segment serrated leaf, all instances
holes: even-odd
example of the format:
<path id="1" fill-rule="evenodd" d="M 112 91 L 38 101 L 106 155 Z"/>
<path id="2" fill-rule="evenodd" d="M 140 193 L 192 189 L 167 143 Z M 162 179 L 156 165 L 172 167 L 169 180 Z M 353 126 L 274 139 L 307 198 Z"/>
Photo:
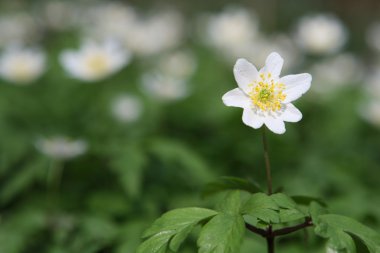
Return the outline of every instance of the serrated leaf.
<path id="1" fill-rule="evenodd" d="M 292 209 L 296 207 L 297 206 L 295 202 L 289 197 L 286 195 L 282 193 L 277 193 L 270 196 L 279 207 L 282 208 Z"/>
<path id="2" fill-rule="evenodd" d="M 280 222 L 284 223 L 287 222 L 298 220 L 306 217 L 308 215 L 306 215 L 298 208 L 296 203 L 293 199 L 286 195 L 282 193 L 278 193 L 271 195 L 271 197 L 274 201 L 280 208 L 279 212 Z"/>
<path id="3" fill-rule="evenodd" d="M 212 195 L 216 193 L 217 193 L 228 190 L 243 190 L 252 193 L 256 193 L 261 191 L 261 189 L 253 182 L 249 180 L 235 177 L 230 177 L 224 176 L 226 177 L 222 177 L 216 181 L 210 183 L 206 185 L 202 192 L 202 196 L 204 197 Z"/>
<path id="4" fill-rule="evenodd" d="M 191 231 L 195 225 L 218 214 L 216 211 L 203 208 L 181 208 L 183 209 L 178 209 L 167 212 L 154 222 L 152 226 L 144 232 L 143 236 L 144 238 L 151 237 L 144 242 L 144 243 L 140 245 L 138 253 L 158 252 L 169 247 L 173 251 L 177 251 L 182 243 Z"/>
<path id="5" fill-rule="evenodd" d="M 280 221 L 280 222 L 284 223 L 298 220 L 302 219 L 306 217 L 307 216 L 300 211 L 296 209 L 280 209 L 279 213 Z"/>
<path id="6" fill-rule="evenodd" d="M 350 253 L 355 252 L 355 248 L 352 245 L 352 239 L 350 235 L 355 235 L 367 246 L 368 250 L 372 253 L 380 253 L 380 235 L 373 230 L 354 220 L 350 218 L 338 215 L 330 214 L 319 215 L 316 223 L 316 227 L 315 232 L 319 235 L 326 238 L 330 238 L 329 243 L 333 248 L 337 248 L 340 250 L 344 248 Z M 347 238 L 350 236 L 351 240 Z"/>
<path id="7" fill-rule="evenodd" d="M 281 220 L 280 219 L 278 212 L 279 211 L 279 207 L 271 197 L 263 193 L 257 193 L 252 195 L 244 205 L 245 206 L 241 209 L 243 213 L 254 217 L 267 223 L 277 223 Z"/>
<path id="8" fill-rule="evenodd" d="M 235 253 L 239 252 L 242 240 L 244 236 L 245 229 L 245 225 L 244 220 L 241 215 L 233 215 L 221 213 L 214 217 L 203 227 L 201 231 L 200 236 L 197 242 L 199 249 L 198 253 Z"/>

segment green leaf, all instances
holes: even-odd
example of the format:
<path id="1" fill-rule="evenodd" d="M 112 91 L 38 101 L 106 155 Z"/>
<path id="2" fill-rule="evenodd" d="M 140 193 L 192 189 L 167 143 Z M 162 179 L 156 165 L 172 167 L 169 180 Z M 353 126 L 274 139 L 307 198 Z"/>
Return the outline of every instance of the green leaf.
<path id="1" fill-rule="evenodd" d="M 228 213 L 233 215 L 236 214 L 240 214 L 243 205 L 249 197 L 249 194 L 245 192 L 237 190 L 233 190 L 235 191 L 229 191 L 226 195 L 218 205 L 218 209 L 225 213 Z M 246 193 L 247 195 L 244 194 Z"/>
<path id="2" fill-rule="evenodd" d="M 329 238 L 329 243 L 332 248 L 340 250 L 346 249 L 350 253 L 355 252 L 355 248 L 353 245 L 353 241 L 350 235 L 354 235 L 360 239 L 367 247 L 371 253 L 380 253 L 380 235 L 373 230 L 354 220 L 350 218 L 338 215 L 330 214 L 325 214 L 319 216 L 316 222 L 315 232 L 322 237 Z"/>
<path id="3" fill-rule="evenodd" d="M 279 207 L 271 197 L 266 194 L 262 193 L 256 193 L 251 196 L 245 204 L 242 210 L 243 213 L 256 218 L 263 221 L 267 223 L 277 223 L 281 220 L 280 219 L 278 212 L 279 211 Z"/>
<path id="4" fill-rule="evenodd" d="M 232 215 L 224 213 L 220 213 L 214 217 L 205 225 L 201 231 L 200 236 L 197 242 L 199 249 L 198 253 L 235 253 L 239 252 L 242 240 L 244 236 L 245 230 L 245 223 L 243 217 L 240 215 Z"/>
<path id="5" fill-rule="evenodd" d="M 297 207 L 297 205 L 291 198 L 286 195 L 282 193 L 277 193 L 270 196 L 274 201 L 280 208 L 292 209 Z"/>
<path id="6" fill-rule="evenodd" d="M 271 195 L 271 197 L 274 201 L 280 208 L 279 212 L 280 222 L 285 223 L 283 222 L 288 222 L 298 220 L 306 217 L 307 215 L 302 212 L 297 206 L 296 202 L 293 201 L 293 199 L 286 195 L 282 193 L 278 193 Z"/>
<path id="7" fill-rule="evenodd" d="M 282 223 L 284 223 L 299 220 L 304 218 L 308 216 L 306 215 L 297 209 L 280 209 L 279 214 L 281 224 Z"/>
<path id="8" fill-rule="evenodd" d="M 163 231 L 159 233 L 154 235 L 140 245 L 137 250 L 137 253 L 166 253 L 168 246 L 169 240 L 175 235 L 176 231 L 174 230 L 166 230 L 168 231 Z"/>
<path id="9" fill-rule="evenodd" d="M 327 206 L 325 202 L 319 198 L 315 197 L 305 196 L 296 195 L 298 196 L 291 196 L 291 197 L 297 204 L 302 205 L 308 206 L 312 203 L 310 202 L 316 202 L 322 206 L 325 207 Z"/>
<path id="10" fill-rule="evenodd" d="M 327 210 L 320 205 L 319 203 L 315 202 L 311 202 L 309 209 L 309 212 L 314 223 L 316 223 L 318 220 L 318 218 L 320 215 L 327 214 Z"/>
<path id="11" fill-rule="evenodd" d="M 199 208 L 183 208 L 170 211 L 166 213 L 154 222 L 152 226 L 144 232 L 143 236 L 144 238 L 151 237 L 141 244 L 137 252 L 140 253 L 145 253 L 164 252 L 169 247 L 173 251 L 177 251 L 182 243 L 188 235 L 195 225 L 218 214 L 217 212 L 209 209 Z"/>
<path id="12" fill-rule="evenodd" d="M 256 193 L 261 191 L 261 189 L 253 182 L 249 180 L 235 177 L 230 177 L 224 176 L 226 177 L 222 177 L 216 181 L 210 183 L 206 185 L 202 192 L 202 196 L 205 197 L 224 191 L 229 190 L 243 190 L 252 193 Z"/>

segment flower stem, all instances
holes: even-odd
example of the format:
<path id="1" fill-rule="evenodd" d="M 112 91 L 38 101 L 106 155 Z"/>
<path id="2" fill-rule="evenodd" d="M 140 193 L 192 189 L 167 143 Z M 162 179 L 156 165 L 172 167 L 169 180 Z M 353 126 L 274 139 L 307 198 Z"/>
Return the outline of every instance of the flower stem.
<path id="1" fill-rule="evenodd" d="M 268 195 L 271 195 L 272 193 L 272 181 L 270 163 L 268 149 L 268 147 L 266 135 L 266 128 L 265 126 L 261 129 L 263 129 L 262 136 L 264 152 L 264 156 L 266 169 L 267 185 L 268 189 Z"/>
<path id="2" fill-rule="evenodd" d="M 272 195 L 272 183 L 271 170 L 269 156 L 268 149 L 268 145 L 266 135 L 266 128 L 265 126 L 261 129 L 263 129 L 262 136 L 264 152 L 264 156 L 266 169 L 267 185 L 268 189 L 268 195 Z M 275 244 L 274 241 L 275 237 L 273 234 L 272 229 L 272 225 L 269 225 L 268 230 L 268 235 L 266 239 L 267 241 L 267 245 L 268 253 L 273 253 L 275 252 L 274 248 Z"/>

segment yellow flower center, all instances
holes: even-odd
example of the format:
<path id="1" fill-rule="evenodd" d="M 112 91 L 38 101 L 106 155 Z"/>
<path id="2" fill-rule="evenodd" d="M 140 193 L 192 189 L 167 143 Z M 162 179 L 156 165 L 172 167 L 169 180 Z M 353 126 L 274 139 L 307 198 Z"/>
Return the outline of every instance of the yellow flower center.
<path id="1" fill-rule="evenodd" d="M 10 71 L 11 74 L 14 79 L 21 82 L 26 81 L 33 79 L 33 71 L 31 67 L 27 63 L 23 62 L 23 59 L 20 59 L 20 60 L 16 62 L 11 66 Z"/>
<path id="2" fill-rule="evenodd" d="M 283 92 L 285 88 L 285 85 L 273 79 L 271 73 L 262 73 L 259 75 L 259 79 L 249 85 L 253 88 L 248 94 L 252 102 L 253 107 L 256 107 L 263 111 L 277 111 L 281 109 L 282 103 L 285 100 L 286 96 Z"/>
<path id="3" fill-rule="evenodd" d="M 108 64 L 107 57 L 104 55 L 100 53 L 98 53 L 90 56 L 86 59 L 86 63 L 89 69 L 96 75 L 102 75 L 107 72 L 108 68 Z"/>

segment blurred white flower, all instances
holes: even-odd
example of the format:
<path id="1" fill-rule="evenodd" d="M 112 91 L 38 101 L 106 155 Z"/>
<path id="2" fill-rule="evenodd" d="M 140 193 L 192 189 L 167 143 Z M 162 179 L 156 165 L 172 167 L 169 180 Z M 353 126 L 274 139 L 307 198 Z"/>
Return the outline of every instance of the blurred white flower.
<path id="1" fill-rule="evenodd" d="M 366 77 L 365 83 L 367 84 L 366 90 L 367 92 L 370 96 L 378 98 L 380 101 L 380 64 L 377 65 L 372 67 Z"/>
<path id="2" fill-rule="evenodd" d="M 44 4 L 43 8 L 40 9 L 39 17 L 41 25 L 50 29 L 60 31 L 69 29 L 74 27 L 78 25 L 79 21 L 80 14 L 83 10 L 79 4 L 69 1 L 50 0 Z"/>
<path id="3" fill-rule="evenodd" d="M 277 34 L 267 38 L 262 37 L 251 44 L 245 54 L 249 59 L 254 59 L 259 63 L 264 63 L 268 55 L 273 51 L 277 52 L 287 59 L 287 63 L 283 70 L 288 70 L 293 68 L 299 64 L 302 60 L 302 56 L 300 52 L 291 39 L 287 35 L 283 34 Z"/>
<path id="4" fill-rule="evenodd" d="M 154 15 L 146 17 L 140 17 L 134 20 L 132 24 L 127 31 L 127 35 L 125 38 L 126 46 L 135 53 L 139 55 L 153 55 L 178 46 L 182 40 L 185 27 L 184 26 L 184 21 L 181 13 L 174 11 L 157 12 Z"/>
<path id="5" fill-rule="evenodd" d="M 91 5 L 82 13 L 81 20 L 82 32 L 90 37 L 101 39 L 106 38 L 114 38 L 123 41 L 128 37 L 128 31 L 133 28 L 133 24 L 137 18 L 137 14 L 133 8 L 124 4 L 115 2 L 104 2 L 93 5 Z"/>
<path id="6" fill-rule="evenodd" d="M 12 44 L 14 43 L 25 44 L 36 39 L 40 35 L 38 27 L 34 19 L 31 15 L 27 13 L 20 12 L 16 13 L 0 14 L 0 47 Z"/>
<path id="7" fill-rule="evenodd" d="M 359 113 L 361 117 L 370 123 L 378 127 L 380 127 L 380 99 L 378 98 L 376 99 L 368 99 L 366 102 L 366 103 L 361 104 L 359 108 Z"/>
<path id="8" fill-rule="evenodd" d="M 45 155 L 50 157 L 54 159 L 64 160 L 71 159 L 83 154 L 87 151 L 87 143 L 83 140 L 72 140 L 66 137 L 56 136 L 57 137 L 45 138 L 41 138 L 36 141 L 35 145 L 38 150 Z"/>
<path id="9" fill-rule="evenodd" d="M 138 120 L 141 115 L 142 111 L 142 104 L 140 100 L 135 96 L 127 94 L 124 95 L 119 97 L 114 100 L 112 104 L 112 113 L 116 119 L 124 123 L 129 123 Z"/>
<path id="10" fill-rule="evenodd" d="M 0 57 L 0 76 L 4 79 L 17 84 L 27 84 L 37 79 L 45 70 L 45 54 L 40 50 L 36 49 L 32 49 L 22 48 L 19 46 L 13 46 L 5 49 L 5 50 Z"/>
<path id="11" fill-rule="evenodd" d="M 191 52 L 187 51 L 175 51 L 177 52 L 167 54 L 161 57 L 158 64 L 158 68 L 164 73 L 171 76 L 178 78 L 187 78 L 191 76 L 194 72 L 196 68 L 196 61 L 194 56 Z"/>
<path id="12" fill-rule="evenodd" d="M 328 15 L 320 14 L 321 15 L 310 16 L 304 17 L 300 19 L 296 29 L 295 40 L 304 51 L 314 54 L 328 54 L 337 52 L 345 45 L 348 36 L 347 31 L 345 27 L 341 21 L 336 17 L 332 15 Z"/>
<path id="13" fill-rule="evenodd" d="M 174 100 L 178 100 L 183 98 L 187 96 L 189 92 L 188 86 L 185 80 L 162 74 L 163 73 L 147 73 L 142 76 L 142 87 L 144 91 L 149 95 L 156 99 L 169 101 Z"/>
<path id="14" fill-rule="evenodd" d="M 310 71 L 314 78 L 314 83 L 312 91 L 322 94 L 328 94 L 341 87 L 352 85 L 360 81 L 363 76 L 363 67 L 360 61 L 353 55 L 348 53 L 344 53 L 324 60 L 316 63 L 311 67 Z"/>
<path id="15" fill-rule="evenodd" d="M 209 15 L 200 18 L 200 30 L 202 34 L 201 36 L 206 43 L 215 48 L 225 57 L 229 59 L 235 59 L 236 57 L 240 57 L 255 49 L 252 45 L 262 38 L 258 30 L 258 21 L 255 15 L 242 8 L 234 7 L 229 7 L 219 14 Z"/>
<path id="16" fill-rule="evenodd" d="M 369 27 L 367 31 L 366 38 L 368 45 L 379 52 L 380 52 L 380 22 L 376 22 Z"/>
<path id="17" fill-rule="evenodd" d="M 225 105 L 230 106 L 243 108 L 243 123 L 258 130 L 264 123 L 273 133 L 282 134 L 286 131 L 284 121 L 289 122 L 296 122 L 300 121 L 302 117 L 302 113 L 291 103 L 303 95 L 310 87 L 312 78 L 311 75 L 306 73 L 281 77 L 280 74 L 284 61 L 278 53 L 271 53 L 266 60 L 265 66 L 258 71 L 251 63 L 244 59 L 238 59 L 234 67 L 234 75 L 239 87 L 227 92 L 222 98 Z"/>
<path id="18" fill-rule="evenodd" d="M 72 50 L 66 50 L 61 53 L 60 60 L 66 71 L 73 77 L 85 81 L 95 81 L 103 79 L 112 74 L 118 71 L 125 66 L 129 62 L 131 57 L 129 52 L 124 49 L 114 40 L 107 40 L 102 43 L 98 43 L 94 41 L 87 41 L 82 44 L 79 50 L 76 51 Z"/>

